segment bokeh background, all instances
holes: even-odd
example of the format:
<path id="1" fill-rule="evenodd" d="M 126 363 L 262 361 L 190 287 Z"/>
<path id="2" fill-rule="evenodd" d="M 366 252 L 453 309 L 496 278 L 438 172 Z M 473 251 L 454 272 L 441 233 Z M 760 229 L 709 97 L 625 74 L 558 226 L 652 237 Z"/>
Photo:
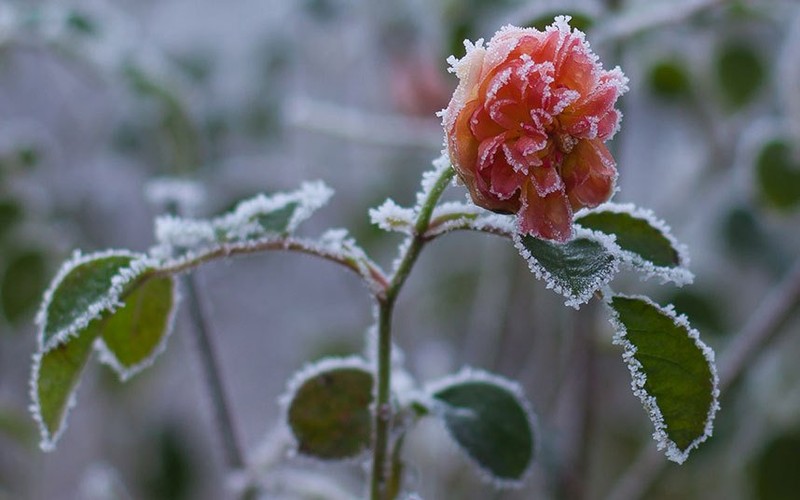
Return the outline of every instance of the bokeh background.
<path id="1" fill-rule="evenodd" d="M 571 14 L 607 67 L 619 64 L 630 79 L 621 131 L 611 143 L 621 173 L 616 199 L 653 209 L 689 247 L 697 282 L 681 290 L 623 275 L 614 284 L 620 291 L 648 294 L 688 315 L 706 342 L 722 354 L 800 257 L 800 3 L 795 0 L 402 0 L 118 0 L 64 1 L 0 1 L 0 499 L 225 499 L 230 492 L 185 311 L 181 313 L 166 351 L 151 368 L 123 385 L 107 368 L 93 362 L 85 375 L 67 431 L 53 453 L 39 451 L 37 430 L 27 411 L 30 360 L 36 346 L 33 319 L 42 291 L 72 249 L 128 248 L 143 252 L 153 243 L 152 218 L 163 210 L 144 195 L 154 179 L 175 177 L 195 182 L 205 196 L 195 213 L 210 216 L 257 192 L 291 190 L 307 179 L 323 179 L 337 194 L 301 231 L 313 237 L 329 227 L 346 227 L 377 261 L 389 267 L 401 239 L 371 226 L 366 211 L 388 198 L 411 205 L 421 174 L 441 150 L 442 134 L 435 112 L 445 106 L 457 81 L 446 72 L 446 56 L 463 54 L 463 38 L 489 37 L 504 23 L 543 27 L 558 14 Z M 663 499 L 795 499 L 800 486 L 800 324 L 791 311 L 759 355 L 749 359 L 741 380 L 723 395 L 714 435 L 683 466 L 652 464 L 651 423 L 629 388 L 629 375 L 602 308 L 570 309 L 533 277 L 508 241 L 476 234 L 452 234 L 425 250 L 397 306 L 395 337 L 409 372 L 421 383 L 471 364 L 519 380 L 538 414 L 538 461 L 523 490 L 497 492 L 480 479 L 437 424 L 425 422 L 408 437 L 409 489 L 427 499 L 634 498 Z M 370 301 L 357 278 L 325 262 L 298 255 L 275 253 L 206 265 L 198 273 L 242 445 L 257 461 L 270 499 L 356 498 L 364 475 L 359 464 L 324 466 L 284 456 L 277 400 L 292 372 L 325 355 L 361 353 L 372 316 Z M 447 195 L 463 200 L 463 190 L 454 188 Z"/>

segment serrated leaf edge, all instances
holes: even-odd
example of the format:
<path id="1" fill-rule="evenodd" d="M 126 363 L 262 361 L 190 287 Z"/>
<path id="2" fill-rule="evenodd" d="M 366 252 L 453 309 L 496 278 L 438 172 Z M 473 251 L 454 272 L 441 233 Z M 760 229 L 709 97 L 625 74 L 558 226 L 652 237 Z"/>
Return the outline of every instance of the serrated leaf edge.
<path id="1" fill-rule="evenodd" d="M 122 305 L 120 298 L 125 286 L 135 279 L 155 263 L 145 255 L 124 250 L 116 250 L 112 249 L 83 255 L 78 249 L 73 253 L 72 257 L 63 264 L 45 292 L 41 305 L 36 315 L 35 322 L 38 328 L 37 335 L 38 352 L 45 353 L 65 342 L 87 326 L 93 320 L 105 312 L 112 312 Z M 48 342 L 44 342 L 44 335 L 47 325 L 47 312 L 55 292 L 68 274 L 78 267 L 94 260 L 98 260 L 110 257 L 131 257 L 131 261 L 127 267 L 122 267 L 112 278 L 110 287 L 105 296 L 87 307 L 85 312 L 79 316 L 68 326 L 53 334 Z"/>
<path id="2" fill-rule="evenodd" d="M 580 238 L 586 238 L 598 242 L 613 257 L 609 273 L 598 280 L 584 292 L 580 294 L 574 294 L 570 292 L 567 286 L 554 276 L 543 266 L 537 260 L 523 244 L 522 239 L 525 235 L 515 231 L 512 236 L 514 246 L 526 262 L 531 271 L 537 279 L 545 282 L 547 289 L 551 289 L 566 298 L 565 305 L 577 309 L 591 299 L 595 293 L 611 282 L 618 273 L 621 260 L 622 251 L 615 241 L 614 236 L 580 227 L 574 227 L 574 233 L 573 238 L 570 242 Z"/>
<path id="3" fill-rule="evenodd" d="M 125 382 L 143 370 L 151 366 L 160 355 L 165 351 L 169 338 L 172 334 L 179 304 L 181 297 L 175 277 L 168 277 L 171 279 L 173 303 L 168 315 L 164 334 L 149 356 L 144 359 L 140 362 L 127 368 L 121 363 L 104 341 L 102 336 L 98 336 L 93 345 L 93 349 L 98 355 L 98 360 L 103 364 L 107 365 L 116 372 L 121 382 Z"/>
<path id="4" fill-rule="evenodd" d="M 497 386 L 509 392 L 515 399 L 525 413 L 533 439 L 533 446 L 530 463 L 518 479 L 497 478 L 490 470 L 485 468 L 465 450 L 461 446 L 445 425 L 448 434 L 452 440 L 463 453 L 468 461 L 479 473 L 482 480 L 502 489 L 520 489 L 531 475 L 537 452 L 539 430 L 538 419 L 520 384 L 514 381 L 492 373 L 476 368 L 465 366 L 455 373 L 425 384 L 417 399 L 430 409 L 431 414 L 443 420 L 446 404 L 436 399 L 434 395 L 450 387 L 467 383 L 486 383 Z"/>
<path id="5" fill-rule="evenodd" d="M 681 243 L 675 238 L 669 225 L 663 220 L 657 217 L 651 209 L 639 207 L 631 203 L 623 203 L 607 202 L 596 207 L 580 209 L 575 215 L 575 224 L 580 228 L 580 218 L 593 213 L 608 212 L 619 214 L 626 214 L 646 222 L 665 237 L 678 256 L 678 265 L 674 267 L 660 266 L 646 260 L 637 254 L 617 246 L 622 257 L 622 264 L 627 267 L 644 273 L 644 279 L 652 277 L 660 278 L 662 284 L 671 282 L 678 286 L 692 284 L 695 275 L 689 270 L 690 258 L 687 246 Z"/>
<path id="6" fill-rule="evenodd" d="M 354 355 L 345 357 L 329 357 L 305 364 L 302 368 L 293 374 L 287 382 L 286 390 L 278 398 L 281 417 L 280 422 L 290 437 L 289 451 L 291 455 L 301 457 L 314 463 L 327 463 L 331 462 L 342 463 L 361 463 L 363 458 L 371 452 L 367 447 L 361 452 L 349 457 L 328 459 L 305 454 L 300 451 L 300 445 L 289 423 L 289 409 L 296 394 L 305 382 L 322 373 L 339 369 L 361 369 L 373 377 L 372 391 L 373 401 L 371 407 L 373 411 L 376 399 L 375 394 L 377 386 L 374 380 L 374 371 L 372 365 L 362 357 Z"/>
<path id="7" fill-rule="evenodd" d="M 672 306 L 662 307 L 646 296 L 636 295 L 615 294 L 607 290 L 603 297 L 610 314 L 610 321 L 616 330 L 611 343 L 623 347 L 623 359 L 626 363 L 631 374 L 631 387 L 634 394 L 639 398 L 646 410 L 654 426 L 653 438 L 657 443 L 658 450 L 666 449 L 665 454 L 669 460 L 681 464 L 686 460 L 691 452 L 712 435 L 714 418 L 719 408 L 719 379 L 715 363 L 715 352 L 700 339 L 699 332 L 690 325 L 685 315 L 678 315 Z M 636 346 L 627 339 L 627 329 L 621 321 L 617 312 L 611 305 L 611 300 L 615 297 L 642 300 L 673 320 L 674 324 L 685 329 L 689 337 L 700 350 L 708 363 L 712 377 L 712 402 L 708 410 L 703 434 L 690 443 L 683 451 L 669 438 L 666 432 L 666 424 L 656 398 L 648 393 L 644 388 L 647 377 L 640 362 L 635 359 Z"/>

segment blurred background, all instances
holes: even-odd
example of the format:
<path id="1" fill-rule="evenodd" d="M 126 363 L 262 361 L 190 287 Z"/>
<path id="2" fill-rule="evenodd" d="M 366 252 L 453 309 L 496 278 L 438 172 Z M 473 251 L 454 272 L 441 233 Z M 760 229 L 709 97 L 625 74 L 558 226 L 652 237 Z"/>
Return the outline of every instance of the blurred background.
<path id="1" fill-rule="evenodd" d="M 108 368 L 90 362 L 64 437 L 51 454 L 38 450 L 38 432 L 27 410 L 30 360 L 35 348 L 34 314 L 43 290 L 72 249 L 128 248 L 143 252 L 153 244 L 152 218 L 163 210 L 144 195 L 154 179 L 177 178 L 193 181 L 204 197 L 195 214 L 213 216 L 253 193 L 295 189 L 302 180 L 322 179 L 337 191 L 332 202 L 300 230 L 311 237 L 330 227 L 346 227 L 377 261 L 388 269 L 401 239 L 371 226 L 366 211 L 388 198 L 412 205 L 420 176 L 441 150 L 442 134 L 435 112 L 445 107 L 457 80 L 446 72 L 447 55 L 463 56 L 462 39 L 489 38 L 503 23 L 543 27 L 559 14 L 571 14 L 607 68 L 619 64 L 630 79 L 630 90 L 621 100 L 622 130 L 610 144 L 619 165 L 621 189 L 615 199 L 653 209 L 689 247 L 696 284 L 680 289 L 621 275 L 614 284 L 619 292 L 646 293 L 686 314 L 720 357 L 800 257 L 800 4 L 797 0 L 402 0 L 166 0 L 8 1 L 0 1 L 0 499 L 225 499 L 229 490 L 185 310 L 180 313 L 167 350 L 150 369 L 122 385 Z M 470 364 L 519 380 L 536 410 L 540 432 L 537 463 L 523 489 L 497 492 L 482 481 L 436 423 L 426 421 L 407 438 L 408 488 L 426 499 L 634 498 L 667 499 L 795 499 L 800 489 L 800 330 L 794 295 L 764 350 L 747 362 L 743 375 L 723 396 L 713 437 L 682 466 L 652 460 L 651 422 L 630 389 L 630 378 L 602 308 L 569 309 L 527 271 L 526 264 L 507 241 L 477 234 L 452 234 L 427 248 L 397 305 L 395 339 L 409 371 L 421 384 Z M 206 265 L 198 273 L 242 445 L 258 461 L 269 499 L 356 498 L 364 477 L 359 464 L 323 466 L 284 456 L 277 400 L 288 378 L 306 362 L 328 355 L 360 353 L 372 318 L 370 298 L 354 275 L 307 256 L 275 253 Z M 464 190 L 452 188 L 447 196 L 463 200 Z"/>

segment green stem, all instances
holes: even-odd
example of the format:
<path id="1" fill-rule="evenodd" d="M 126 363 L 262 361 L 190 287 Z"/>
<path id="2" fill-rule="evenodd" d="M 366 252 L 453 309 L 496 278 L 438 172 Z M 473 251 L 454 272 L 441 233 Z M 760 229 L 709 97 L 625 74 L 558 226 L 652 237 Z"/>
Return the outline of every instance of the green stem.
<path id="1" fill-rule="evenodd" d="M 441 195 L 454 175 L 454 170 L 449 167 L 441 172 L 420 206 L 415 225 L 414 235 L 405 247 L 400 262 L 390 280 L 384 295 L 378 297 L 378 341 L 377 364 L 377 392 L 374 416 L 374 436 L 370 494 L 371 500 L 392 500 L 386 498 L 388 445 L 392 410 L 390 398 L 391 376 L 391 324 L 395 301 L 426 241 L 424 236 L 429 226 L 432 213 Z"/>

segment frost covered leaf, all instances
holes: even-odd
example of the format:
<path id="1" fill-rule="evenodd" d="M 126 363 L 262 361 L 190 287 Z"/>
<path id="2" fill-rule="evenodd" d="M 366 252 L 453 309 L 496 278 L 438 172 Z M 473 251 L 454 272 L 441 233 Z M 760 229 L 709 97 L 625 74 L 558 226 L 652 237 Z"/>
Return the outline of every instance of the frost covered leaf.
<path id="1" fill-rule="evenodd" d="M 371 223 L 386 231 L 395 231 L 407 234 L 412 234 L 415 221 L 415 213 L 413 209 L 408 208 L 404 208 L 398 205 L 392 199 L 387 199 L 383 204 L 376 208 L 369 209 L 369 214 Z"/>
<path id="2" fill-rule="evenodd" d="M 371 441 L 371 412 L 373 376 L 362 361 L 330 359 L 309 367 L 296 375 L 285 398 L 287 405 L 287 421 L 297 442 L 299 452 L 319 459 L 332 460 L 352 458 L 369 448 Z"/>
<path id="3" fill-rule="evenodd" d="M 176 302 L 175 279 L 171 277 L 160 277 L 147 280 L 131 292 L 124 300 L 124 305 L 104 322 L 102 334 L 97 343 L 102 361 L 110 365 L 124 381 L 150 364 L 165 346 L 167 338 L 171 330 Z"/>
<path id="4" fill-rule="evenodd" d="M 31 386 L 34 416 L 39 423 L 42 436 L 41 447 L 46 450 L 52 449 L 64 428 L 67 414 L 74 402 L 75 394 L 81 374 L 91 354 L 92 343 L 100 333 L 100 321 L 93 321 L 88 327 L 83 329 L 78 335 L 42 354 L 38 352 L 34 358 Z"/>
<path id="5" fill-rule="evenodd" d="M 207 250 L 229 242 L 241 242 L 271 237 L 280 237 L 293 232 L 301 222 L 305 220 L 326 203 L 332 194 L 332 190 L 320 182 L 304 183 L 297 191 L 266 196 L 262 194 L 239 203 L 233 211 L 210 220 L 182 218 L 171 216 L 160 217 L 156 221 L 156 238 L 162 246 L 161 253 L 176 254 L 194 250 Z"/>
<path id="6" fill-rule="evenodd" d="M 611 280 L 618 270 L 619 260 L 617 255 L 608 250 L 608 242 L 605 242 L 588 232 L 576 232 L 575 238 L 562 244 L 525 235 L 514 234 L 515 246 L 528 263 L 529 267 L 538 279 L 546 280 L 547 286 L 568 299 L 566 304 L 576 308 L 590 299 L 594 293 Z"/>
<path id="7" fill-rule="evenodd" d="M 37 323 L 40 328 L 38 336 L 39 350 L 48 351 L 77 333 L 106 311 L 112 311 L 119 306 L 119 298 L 125 285 L 130 282 L 146 268 L 146 261 L 140 256 L 122 251 L 111 251 L 83 256 L 78 254 L 64 264 L 45 295 L 42 306 L 37 317 Z"/>
<path id="8" fill-rule="evenodd" d="M 666 448 L 666 454 L 669 459 L 678 463 L 684 462 L 691 451 L 711 435 L 714 417 L 718 408 L 718 379 L 714 362 L 714 352 L 699 339 L 698 332 L 690 327 L 684 316 L 677 316 L 671 308 L 663 308 L 644 297 L 630 297 L 615 294 L 608 303 L 612 311 L 612 321 L 618 330 L 613 342 L 624 347 L 623 359 L 627 362 L 633 378 L 632 385 L 633 391 L 641 400 L 655 426 L 654 436 L 660 449 Z"/>
<path id="9" fill-rule="evenodd" d="M 692 281 L 693 276 L 686 268 L 688 261 L 685 248 L 676 241 L 666 224 L 654 216 L 651 211 L 637 208 L 630 204 L 621 205 L 608 203 L 591 210 L 583 210 L 576 214 L 576 223 L 585 228 L 614 236 L 616 245 L 622 250 L 623 261 L 648 275 L 658 275 L 664 280 L 684 284 Z"/>
<path id="10" fill-rule="evenodd" d="M 436 403 L 432 413 L 441 418 L 451 436 L 482 470 L 490 474 L 493 480 L 502 485 L 515 485 L 524 478 L 532 461 L 534 453 L 534 435 L 530 414 L 520 388 L 508 380 L 481 372 L 469 370 L 435 384 L 428 391 Z"/>
<path id="11" fill-rule="evenodd" d="M 781 210 L 790 210 L 800 206 L 800 163 L 792 161 L 792 149 L 786 141 L 776 140 L 766 144 L 758 156 L 756 166 L 757 182 L 761 197 L 770 205 Z"/>

